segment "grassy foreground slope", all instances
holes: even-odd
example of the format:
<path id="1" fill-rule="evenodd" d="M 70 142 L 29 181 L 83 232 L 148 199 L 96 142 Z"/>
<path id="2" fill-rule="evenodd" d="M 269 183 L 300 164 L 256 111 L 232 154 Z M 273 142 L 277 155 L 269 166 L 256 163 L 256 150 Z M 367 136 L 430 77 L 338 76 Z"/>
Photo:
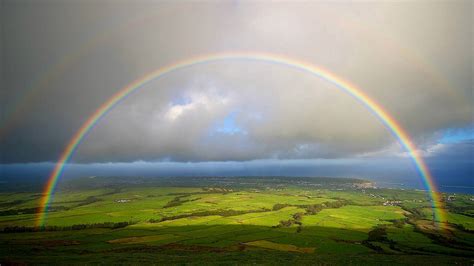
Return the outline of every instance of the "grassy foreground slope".
<path id="1" fill-rule="evenodd" d="M 247 264 L 251 263 L 268 264 L 296 263 L 301 264 L 432 264 L 436 265 L 451 264 L 472 265 L 474 256 L 473 212 L 474 204 L 470 195 L 458 195 L 447 203 L 447 221 L 434 221 L 429 207 L 431 203 L 424 192 L 373 188 L 367 182 L 345 179 L 341 180 L 280 178 L 202 178 L 199 183 L 194 179 L 150 181 L 128 183 L 122 179 L 97 178 L 76 180 L 63 185 L 55 195 L 44 227 L 35 227 L 35 212 L 41 193 L 12 192 L 0 194 L 0 262 L 41 264 L 62 263 L 74 264 L 95 263 L 226 264 Z"/>

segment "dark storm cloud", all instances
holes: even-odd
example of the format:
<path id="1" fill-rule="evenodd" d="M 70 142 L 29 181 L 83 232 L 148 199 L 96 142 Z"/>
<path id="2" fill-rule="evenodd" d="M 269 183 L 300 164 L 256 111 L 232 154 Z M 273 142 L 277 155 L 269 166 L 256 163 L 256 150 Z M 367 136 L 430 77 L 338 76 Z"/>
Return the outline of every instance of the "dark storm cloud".
<path id="1" fill-rule="evenodd" d="M 381 157 L 379 158 L 359 158 L 319 160 L 260 160 L 241 162 L 198 162 L 194 163 L 172 162 L 161 162 L 155 163 L 145 162 L 123 163 L 114 163 L 72 164 L 67 166 L 64 173 L 61 177 L 61 182 L 75 177 L 94 176 L 128 176 L 132 178 L 138 176 L 148 177 L 171 176 L 311 176 L 350 177 L 370 179 L 376 182 L 378 186 L 382 186 L 426 189 L 424 183 L 410 158 L 400 157 Z M 427 158 L 428 165 L 434 177 L 435 182 L 442 191 L 448 191 L 474 193 L 473 172 L 473 157 L 474 144 L 472 140 L 458 143 L 447 144 L 439 148 Z M 26 180 L 37 183 L 44 182 L 54 167 L 52 163 L 39 163 L 37 164 L 21 164 L 5 165 L 0 174 L 0 181 L 13 183 Z"/>
<path id="2" fill-rule="evenodd" d="M 283 54 L 320 65 L 357 85 L 379 102 L 401 123 L 422 147 L 435 146 L 438 140 L 436 133 L 446 128 L 464 127 L 472 122 L 473 109 L 472 82 L 472 1 L 364 4 L 360 3 L 260 3 L 256 4 L 166 3 L 113 4 L 108 2 L 98 3 L 22 2 L 4 1 L 1 9 L 2 39 L 2 128 L 8 126 L 1 136 L 1 159 L 3 163 L 55 161 L 73 134 L 97 107 L 121 87 L 156 68 L 192 55 L 221 51 L 244 50 Z M 266 159 L 343 158 L 377 152 L 393 145 L 394 139 L 372 114 L 333 86 L 311 76 L 281 66 L 244 62 L 225 62 L 182 70 L 150 83 L 107 115 L 86 138 L 73 158 L 74 162 L 134 161 L 138 160 L 217 161 Z M 216 129 L 233 112 L 237 132 L 232 134 Z M 32 88 L 37 88 L 30 100 L 25 100 Z"/>

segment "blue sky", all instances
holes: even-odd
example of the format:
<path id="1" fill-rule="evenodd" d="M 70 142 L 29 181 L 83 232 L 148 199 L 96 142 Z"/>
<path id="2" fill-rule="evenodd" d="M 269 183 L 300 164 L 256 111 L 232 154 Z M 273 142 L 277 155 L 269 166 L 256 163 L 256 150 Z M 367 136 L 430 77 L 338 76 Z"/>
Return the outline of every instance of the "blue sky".
<path id="1" fill-rule="evenodd" d="M 211 136 L 213 133 L 234 134 L 246 134 L 246 131 L 239 126 L 236 121 L 237 115 L 239 111 L 235 110 L 228 113 L 222 121 L 218 121 L 213 129 L 211 129 Z"/>
<path id="2" fill-rule="evenodd" d="M 469 126 L 471 127 L 461 128 L 455 128 L 447 129 L 443 131 L 441 139 L 439 141 L 440 143 L 445 144 L 454 143 L 458 143 L 470 140 L 474 140 L 474 126 Z"/>

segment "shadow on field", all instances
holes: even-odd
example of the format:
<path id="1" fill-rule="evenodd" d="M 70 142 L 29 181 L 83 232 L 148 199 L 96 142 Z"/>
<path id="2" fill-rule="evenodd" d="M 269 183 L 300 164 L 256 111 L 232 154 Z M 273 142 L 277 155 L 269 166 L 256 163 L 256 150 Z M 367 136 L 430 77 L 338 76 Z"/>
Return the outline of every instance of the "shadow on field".
<path id="1" fill-rule="evenodd" d="M 472 248 L 461 250 L 439 245 L 420 233 L 411 232 L 421 239 L 419 243 L 407 241 L 396 242 L 388 236 L 384 227 L 377 227 L 368 232 L 328 227 L 310 226 L 270 227 L 266 226 L 209 224 L 199 225 L 164 226 L 159 223 L 145 223 L 117 229 L 101 228 L 14 233 L 0 233 L 0 250 L 2 264 L 17 263 L 52 263 L 57 262 L 66 263 L 139 263 L 148 262 L 168 264 L 194 263 L 199 264 L 204 262 L 208 264 L 219 263 L 297 263 L 309 264 L 326 263 L 349 264 L 388 264 L 447 263 L 469 264 L 474 254 Z M 402 235 L 396 239 L 403 239 Z"/>

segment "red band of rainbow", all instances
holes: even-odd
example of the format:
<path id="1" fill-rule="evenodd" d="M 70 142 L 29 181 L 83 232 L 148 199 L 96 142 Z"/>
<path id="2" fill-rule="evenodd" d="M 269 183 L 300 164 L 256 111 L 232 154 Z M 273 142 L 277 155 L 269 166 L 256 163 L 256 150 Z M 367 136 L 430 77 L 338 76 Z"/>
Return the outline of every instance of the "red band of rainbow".
<path id="1" fill-rule="evenodd" d="M 47 214 L 47 208 L 51 201 L 56 184 L 69 160 L 86 135 L 98 122 L 109 111 L 133 92 L 137 90 L 148 82 L 176 70 L 200 64 L 228 60 L 251 60 L 284 65 L 302 71 L 309 73 L 331 83 L 344 92 L 350 95 L 362 104 L 378 118 L 390 131 L 409 154 L 413 161 L 427 189 L 432 202 L 433 213 L 435 221 L 446 221 L 445 217 L 444 208 L 438 192 L 435 185 L 434 180 L 427 167 L 408 134 L 395 119 L 376 102 L 361 90 L 348 82 L 338 77 L 330 72 L 305 61 L 297 60 L 279 55 L 254 52 L 232 52 L 228 53 L 208 54 L 191 58 L 168 65 L 151 72 L 127 85 L 116 93 L 100 106 L 83 124 L 70 140 L 60 157 L 53 170 L 44 189 L 43 195 L 40 201 L 40 205 L 38 209 L 36 223 L 37 226 L 44 226 Z"/>

